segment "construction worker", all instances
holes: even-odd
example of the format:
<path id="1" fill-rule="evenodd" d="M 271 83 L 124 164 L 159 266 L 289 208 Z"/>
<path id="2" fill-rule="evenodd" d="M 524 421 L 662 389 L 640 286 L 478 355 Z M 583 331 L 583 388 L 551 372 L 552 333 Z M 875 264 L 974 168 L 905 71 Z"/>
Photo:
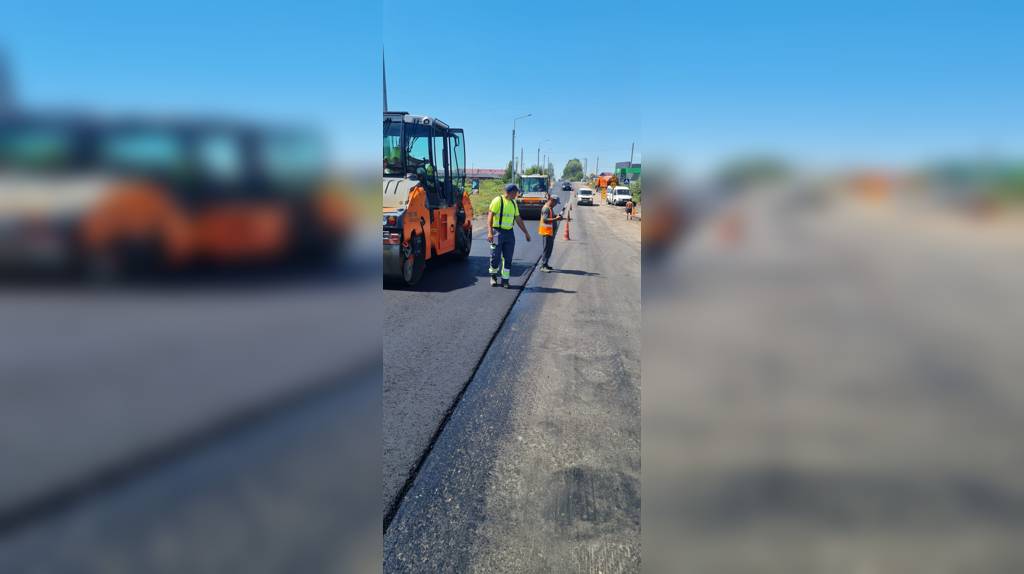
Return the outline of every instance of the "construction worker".
<path id="1" fill-rule="evenodd" d="M 502 287 L 509 288 L 509 280 L 515 245 L 514 223 L 518 225 L 523 232 L 527 241 L 531 241 L 531 237 L 520 215 L 515 199 L 520 189 L 514 184 L 509 183 L 505 188 L 505 194 L 494 198 L 490 204 L 487 219 L 487 239 L 490 245 L 491 252 L 489 270 L 491 286 L 498 286 L 497 274 L 501 271 Z"/>
<path id="2" fill-rule="evenodd" d="M 553 249 L 555 237 L 555 224 L 564 218 L 560 215 L 555 215 L 553 210 L 558 198 L 553 195 L 549 195 L 547 201 L 541 210 L 538 232 L 544 242 L 542 262 L 540 269 L 543 273 L 552 271 L 549 262 Z"/>

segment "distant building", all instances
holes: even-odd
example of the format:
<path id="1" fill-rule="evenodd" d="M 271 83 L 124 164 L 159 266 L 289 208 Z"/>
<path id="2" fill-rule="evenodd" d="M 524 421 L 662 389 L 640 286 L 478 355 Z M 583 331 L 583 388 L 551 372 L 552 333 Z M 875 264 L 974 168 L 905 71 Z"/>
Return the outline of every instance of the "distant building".
<path id="1" fill-rule="evenodd" d="M 641 179 L 641 163 L 632 163 L 627 161 L 625 162 L 617 162 L 615 166 L 615 174 L 620 182 L 629 181 L 637 181 Z"/>
<path id="2" fill-rule="evenodd" d="M 494 169 L 473 168 L 465 170 L 467 179 L 500 179 L 504 177 L 505 173 L 505 169 Z"/>

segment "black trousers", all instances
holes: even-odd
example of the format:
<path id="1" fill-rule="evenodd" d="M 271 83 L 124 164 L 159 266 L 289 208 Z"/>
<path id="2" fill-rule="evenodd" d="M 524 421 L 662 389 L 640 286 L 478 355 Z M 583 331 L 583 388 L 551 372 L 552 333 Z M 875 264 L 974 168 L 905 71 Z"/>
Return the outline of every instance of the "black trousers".
<path id="1" fill-rule="evenodd" d="M 544 243 L 543 248 L 543 254 L 542 263 L 544 266 L 548 266 L 549 262 L 553 249 L 555 239 L 554 235 L 544 235 L 543 238 Z"/>

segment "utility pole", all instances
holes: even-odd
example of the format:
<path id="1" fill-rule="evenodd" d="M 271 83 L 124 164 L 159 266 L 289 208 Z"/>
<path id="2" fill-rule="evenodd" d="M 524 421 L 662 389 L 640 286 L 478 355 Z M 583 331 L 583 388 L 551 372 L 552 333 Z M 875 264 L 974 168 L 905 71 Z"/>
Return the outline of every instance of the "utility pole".
<path id="1" fill-rule="evenodd" d="M 632 168 L 634 156 L 635 141 L 631 143 L 630 168 Z"/>
<path id="2" fill-rule="evenodd" d="M 511 183 L 515 182 L 516 165 L 515 146 L 515 135 L 516 137 L 515 121 L 512 136 L 512 158 L 510 163 L 511 167 L 510 174 Z"/>
<path id="3" fill-rule="evenodd" d="M 595 166 L 595 173 L 596 175 L 600 175 L 599 166 L 599 156 L 597 156 Z"/>
<path id="4" fill-rule="evenodd" d="M 525 171 L 524 167 L 523 166 L 523 147 L 521 147 L 520 152 L 520 159 L 519 163 L 520 169 L 520 173 L 524 173 Z"/>
<path id="5" fill-rule="evenodd" d="M 11 79 L 9 69 L 7 65 L 7 61 L 3 52 L 0 52 L 0 114 L 13 111 L 15 106 L 13 80 Z"/>
<path id="6" fill-rule="evenodd" d="M 387 62 L 384 57 L 384 53 L 385 52 L 381 51 L 381 73 L 384 80 L 384 113 L 387 114 Z"/>
<path id="7" fill-rule="evenodd" d="M 514 118 L 513 126 L 512 139 L 512 159 L 511 163 L 512 167 L 512 172 L 511 176 L 512 182 L 510 183 L 515 183 L 516 179 L 515 160 L 515 150 L 516 128 L 516 124 L 519 119 L 524 119 L 532 116 L 532 113 L 528 113 L 528 114 Z"/>

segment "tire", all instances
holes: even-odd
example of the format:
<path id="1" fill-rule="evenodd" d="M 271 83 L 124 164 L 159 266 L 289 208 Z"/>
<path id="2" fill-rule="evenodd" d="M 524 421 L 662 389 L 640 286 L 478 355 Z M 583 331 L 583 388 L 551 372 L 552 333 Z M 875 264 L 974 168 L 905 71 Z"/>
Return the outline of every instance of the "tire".
<path id="1" fill-rule="evenodd" d="M 460 260 L 464 260 L 468 258 L 470 254 L 472 245 L 472 228 L 465 229 L 461 226 L 459 226 L 457 231 L 455 257 Z"/>
<path id="2" fill-rule="evenodd" d="M 122 262 L 112 250 L 105 250 L 101 252 L 88 254 L 78 263 L 75 273 L 91 285 L 98 286 L 106 286 L 122 282 L 125 278 L 126 270 Z"/>
<path id="3" fill-rule="evenodd" d="M 424 250 L 425 246 L 421 235 L 414 235 L 410 244 L 410 255 L 403 259 L 401 268 L 402 274 L 401 280 L 406 286 L 411 287 L 417 284 L 422 277 L 425 266 L 425 255 Z"/>
<path id="4" fill-rule="evenodd" d="M 164 270 L 162 244 L 156 239 L 121 242 L 101 251 L 84 254 L 79 264 L 79 270 L 88 283 L 99 285 L 109 285 L 123 282 L 130 279 L 152 278 Z"/>

